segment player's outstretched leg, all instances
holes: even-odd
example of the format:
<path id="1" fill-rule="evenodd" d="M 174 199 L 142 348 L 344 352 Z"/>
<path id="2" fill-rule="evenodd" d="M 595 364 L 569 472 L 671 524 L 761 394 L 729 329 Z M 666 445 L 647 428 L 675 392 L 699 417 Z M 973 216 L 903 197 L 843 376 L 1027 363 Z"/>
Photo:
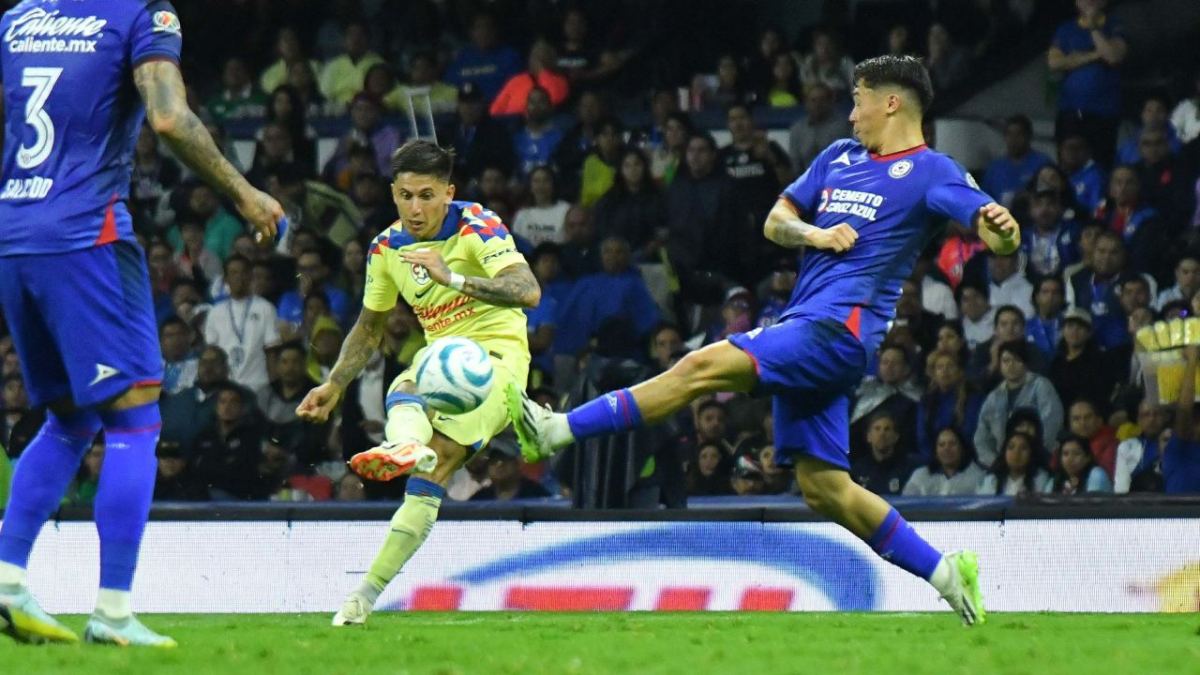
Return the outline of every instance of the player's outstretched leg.
<path id="1" fill-rule="evenodd" d="M 846 471 L 814 458 L 801 456 L 796 458 L 796 480 L 809 506 L 843 526 L 862 539 L 884 560 L 928 581 L 950 605 L 967 626 L 984 622 L 986 616 L 978 580 L 978 567 L 975 554 L 968 551 L 952 553 L 944 556 L 919 536 L 901 515 L 883 499 L 854 482 Z"/>
<path id="2" fill-rule="evenodd" d="M 413 388 L 410 382 L 396 383 L 403 390 L 393 390 L 386 398 L 387 419 L 383 443 L 353 456 L 349 462 L 351 469 L 364 478 L 377 481 L 389 481 L 413 471 L 429 473 L 436 467 L 437 455 L 428 445 L 434 432 L 429 420 L 427 404 L 423 398 L 406 390 Z"/>
<path id="3" fill-rule="evenodd" d="M 555 413 L 531 400 L 512 383 L 505 389 L 509 411 L 525 460 L 535 462 L 574 442 L 597 436 L 622 432 L 664 420 L 702 394 L 713 392 L 750 392 L 758 381 L 754 361 L 743 351 L 727 341 L 721 341 L 688 354 L 669 370 L 633 387 L 610 392 L 587 402 L 567 413 Z"/>
<path id="4" fill-rule="evenodd" d="M 20 641 L 32 643 L 78 641 L 77 635 L 43 611 L 30 593 L 27 583 L 26 568 L 35 541 L 44 523 L 60 503 L 68 485 L 102 423 L 95 412 L 83 411 L 61 414 L 51 411 L 38 434 L 21 456 L 12 479 L 11 494 L 0 532 L 0 631 Z"/>
<path id="5" fill-rule="evenodd" d="M 100 542 L 100 587 L 95 610 L 85 628 L 85 640 L 92 643 L 125 646 L 176 647 L 174 639 L 158 634 L 141 624 L 131 611 L 130 591 L 137 564 L 138 554 L 152 499 L 157 468 L 155 452 L 161 426 L 161 420 L 157 400 L 157 388 L 131 391 L 127 396 L 128 406 L 107 410 L 101 413 L 105 431 L 106 450 L 95 502 L 95 519 Z"/>

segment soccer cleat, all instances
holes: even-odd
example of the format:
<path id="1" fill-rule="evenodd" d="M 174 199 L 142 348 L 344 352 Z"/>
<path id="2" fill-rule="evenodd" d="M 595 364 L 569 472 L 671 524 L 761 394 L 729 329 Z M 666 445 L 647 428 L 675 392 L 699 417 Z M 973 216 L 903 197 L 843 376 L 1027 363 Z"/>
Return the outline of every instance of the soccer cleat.
<path id="1" fill-rule="evenodd" d="M 112 645 L 124 647 L 131 646 L 139 646 L 161 648 L 175 648 L 177 644 L 174 639 L 156 633 L 147 627 L 132 615 L 119 620 L 109 618 L 97 612 L 91 616 L 85 628 L 84 638 L 87 643 Z"/>
<path id="2" fill-rule="evenodd" d="M 337 627 L 364 625 L 372 610 L 372 603 L 356 590 L 348 596 L 339 610 L 332 619 L 332 626 Z"/>
<path id="3" fill-rule="evenodd" d="M 528 463 L 535 463 L 551 457 L 557 450 L 550 443 L 547 428 L 557 414 L 548 407 L 537 404 L 513 384 L 508 383 L 505 391 L 507 408 L 524 460 Z"/>
<path id="4" fill-rule="evenodd" d="M 966 626 L 986 623 L 986 612 L 978 579 L 978 563 L 976 553 L 969 551 L 961 551 L 947 555 L 945 559 L 953 576 L 951 589 L 942 596 L 960 617 Z"/>
<path id="5" fill-rule="evenodd" d="M 0 633 L 8 635 L 17 641 L 32 644 L 57 643 L 76 643 L 80 641 L 78 636 L 43 610 L 26 588 L 22 586 L 17 592 L 10 594 L 0 593 Z"/>
<path id="6" fill-rule="evenodd" d="M 349 462 L 350 468 L 361 477 L 375 481 L 389 481 L 410 472 L 432 472 L 437 465 L 437 453 L 425 445 L 410 441 L 402 443 L 385 442 L 378 446 L 354 455 Z"/>

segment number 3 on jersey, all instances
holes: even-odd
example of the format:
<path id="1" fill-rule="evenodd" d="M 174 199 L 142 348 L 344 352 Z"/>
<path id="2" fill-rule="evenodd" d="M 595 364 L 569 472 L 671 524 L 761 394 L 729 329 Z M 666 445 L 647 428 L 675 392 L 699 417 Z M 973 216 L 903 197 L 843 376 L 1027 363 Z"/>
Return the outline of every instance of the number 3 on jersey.
<path id="1" fill-rule="evenodd" d="M 59 67 L 27 67 L 22 70 L 21 83 L 23 87 L 30 87 L 34 89 L 25 106 L 25 122 L 34 129 L 36 136 L 31 147 L 24 145 L 19 146 L 16 158 L 18 166 L 24 169 L 31 169 L 45 162 L 49 157 L 53 148 L 55 133 L 52 119 L 44 109 L 48 98 L 62 73 L 63 69 Z"/>

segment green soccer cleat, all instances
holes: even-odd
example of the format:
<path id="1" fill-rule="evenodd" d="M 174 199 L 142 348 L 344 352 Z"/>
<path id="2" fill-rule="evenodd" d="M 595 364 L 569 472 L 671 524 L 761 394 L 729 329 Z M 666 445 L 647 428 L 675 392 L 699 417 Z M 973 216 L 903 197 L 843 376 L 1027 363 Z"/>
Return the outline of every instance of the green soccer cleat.
<path id="1" fill-rule="evenodd" d="M 90 618 L 85 629 L 84 638 L 87 643 L 121 646 L 121 647 L 134 646 L 162 648 L 174 648 L 178 645 L 174 639 L 156 633 L 147 627 L 132 615 L 120 620 L 111 619 L 95 612 Z"/>
<path id="2" fill-rule="evenodd" d="M 25 587 L 21 587 L 18 591 L 10 594 L 0 593 L 0 633 L 8 635 L 17 641 L 32 644 L 57 643 L 79 643 L 79 637 L 43 610 Z"/>
<path id="3" fill-rule="evenodd" d="M 545 428 L 556 414 L 547 407 L 538 405 L 514 384 L 510 382 L 506 386 L 505 393 L 508 413 L 518 440 L 522 455 L 526 463 L 535 463 L 551 457 L 557 450 L 549 443 Z"/>
<path id="4" fill-rule="evenodd" d="M 946 600 L 967 626 L 986 623 L 986 613 L 982 593 L 979 586 L 979 573 L 976 553 L 969 551 L 961 551 L 946 555 L 946 560 L 953 576 L 953 582 L 951 590 L 942 596 Z"/>

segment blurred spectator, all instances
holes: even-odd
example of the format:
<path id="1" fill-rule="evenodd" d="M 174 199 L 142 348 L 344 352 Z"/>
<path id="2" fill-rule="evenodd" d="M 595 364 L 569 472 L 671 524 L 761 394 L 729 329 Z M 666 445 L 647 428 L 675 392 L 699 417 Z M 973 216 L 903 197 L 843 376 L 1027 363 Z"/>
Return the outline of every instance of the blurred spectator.
<path id="1" fill-rule="evenodd" d="M 736 222 L 734 187 L 732 181 L 724 171 L 718 171 L 716 146 L 711 136 L 700 133 L 689 140 L 686 152 L 686 171 L 678 175 L 667 190 L 668 250 L 670 262 L 681 283 L 686 298 L 697 298 L 711 290 L 713 273 L 735 277 L 731 251 L 736 250 L 736 236 L 729 224 Z"/>
<path id="2" fill-rule="evenodd" d="M 1200 67 L 1195 71 L 1194 82 L 1194 90 L 1190 96 L 1180 101 L 1172 111 L 1170 121 L 1180 141 L 1185 144 L 1191 142 L 1200 135 Z"/>
<path id="3" fill-rule="evenodd" d="M 1112 481 L 1102 468 L 1096 465 L 1087 440 L 1079 436 L 1072 434 L 1062 441 L 1057 451 L 1057 470 L 1054 477 L 1053 492 L 1057 494 L 1112 493 L 1113 489 Z"/>
<path id="4" fill-rule="evenodd" d="M 348 309 L 350 301 L 345 291 L 329 283 L 329 268 L 322 255 L 317 250 L 306 250 L 297 257 L 298 282 L 297 287 L 284 293 L 279 300 L 278 319 L 296 327 L 302 323 L 304 307 L 303 299 L 311 294 L 322 294 L 327 301 L 334 318 L 341 325 L 349 319 Z"/>
<path id="5" fill-rule="evenodd" d="M 1087 215 L 1095 211 L 1104 195 L 1105 183 L 1104 173 L 1092 158 L 1094 149 L 1089 146 L 1088 141 L 1083 135 L 1076 133 L 1068 133 L 1061 138 L 1058 147 L 1058 164 L 1068 175 L 1074 194 L 1075 201 Z"/>
<path id="6" fill-rule="evenodd" d="M 731 473 L 730 466 L 732 462 L 729 456 L 724 453 L 721 445 L 714 442 L 706 442 L 696 447 L 691 455 L 680 455 L 691 457 L 686 470 L 687 492 L 688 496 L 715 496 L 732 494 Z"/>
<path id="7" fill-rule="evenodd" d="M 746 332 L 751 329 L 754 316 L 754 296 L 748 289 L 742 286 L 736 286 L 727 290 L 724 297 L 724 301 L 720 308 L 720 318 L 709 327 L 705 335 L 704 344 L 710 344 L 724 340 L 733 334 Z"/>
<path id="8" fill-rule="evenodd" d="M 658 373 L 666 371 L 678 357 L 680 352 L 686 352 L 683 340 L 683 336 L 678 327 L 669 323 L 661 323 L 650 333 L 650 354 L 652 365 Z"/>
<path id="9" fill-rule="evenodd" d="M 1003 451 L 997 455 L 991 469 L 981 482 L 978 491 L 979 495 L 995 495 L 1016 496 L 1039 493 L 1050 493 L 1053 488 L 1053 479 L 1044 467 L 1045 463 L 1043 447 L 1040 440 L 1021 432 L 1011 433 L 1003 442 Z"/>
<path id="10" fill-rule="evenodd" d="M 222 67 L 221 89 L 205 103 L 205 107 L 216 123 L 222 125 L 231 120 L 261 117 L 265 111 L 265 96 L 256 89 L 245 61 L 239 57 L 233 57 L 226 60 Z"/>
<path id="11" fill-rule="evenodd" d="M 508 79 L 490 104 L 489 111 L 493 117 L 518 116 L 527 111 L 527 100 L 532 90 L 539 89 L 547 93 L 552 108 L 563 104 L 567 99 L 569 92 L 569 84 L 567 78 L 555 71 L 557 56 L 553 46 L 544 40 L 537 40 L 531 47 L 527 64 L 527 70 L 514 75 Z"/>
<path id="12" fill-rule="evenodd" d="M 1116 461 L 1117 441 L 1114 429 L 1105 424 L 1096 403 L 1090 398 L 1085 397 L 1074 400 L 1070 406 L 1068 426 L 1070 433 L 1087 441 L 1091 458 L 1109 477 L 1113 476 Z"/>
<path id="13" fill-rule="evenodd" d="M 354 96 L 362 90 L 366 73 L 373 65 L 384 62 L 382 58 L 370 49 L 370 28 L 364 21 L 352 20 L 345 25 L 343 44 L 344 53 L 325 62 L 321 70 L 319 86 L 322 95 L 330 101 L 342 104 L 348 104 Z"/>
<path id="14" fill-rule="evenodd" d="M 569 203 L 559 198 L 556 191 L 556 178 L 553 169 L 548 166 L 539 166 L 531 171 L 528 177 L 528 191 L 531 204 L 518 210 L 513 220 L 512 230 L 535 246 L 545 242 L 562 243 L 565 239 L 565 217 L 570 207 Z"/>
<path id="15" fill-rule="evenodd" d="M 1120 442 L 1118 446 L 1113 478 L 1114 492 L 1121 494 L 1132 492 L 1159 492 L 1163 490 L 1161 470 L 1157 470 L 1160 462 L 1162 448 L 1158 443 L 1158 438 L 1167 426 L 1168 410 L 1146 399 L 1138 403 L 1137 416 L 1137 434 Z"/>
<path id="16" fill-rule="evenodd" d="M 1105 229 L 1103 225 L 1091 220 L 1087 220 L 1078 225 L 1079 232 L 1078 237 L 1078 262 L 1066 266 L 1062 272 L 1068 299 L 1073 298 L 1070 279 L 1077 273 L 1085 268 L 1090 269 L 1092 264 L 1095 244 L 1098 237 Z"/>
<path id="17" fill-rule="evenodd" d="M 920 304 L 923 309 L 944 319 L 958 319 L 958 310 L 951 287 L 941 279 L 940 273 L 934 266 L 934 262 L 928 251 L 917 258 L 910 279 L 919 286 Z"/>
<path id="18" fill-rule="evenodd" d="M 792 176 L 788 156 L 779 145 L 769 140 L 765 131 L 756 129 L 749 106 L 738 104 L 728 107 L 726 118 L 731 137 L 730 144 L 720 149 L 717 160 L 732 180 L 735 200 L 739 207 L 736 220 L 728 225 L 735 229 L 739 246 L 741 274 L 738 278 L 746 284 L 754 281 L 763 256 L 773 256 L 783 251 L 761 236 L 761 224 L 779 196 L 780 191 L 790 183 Z"/>
<path id="19" fill-rule="evenodd" d="M 566 241 L 559 250 L 561 268 L 568 278 L 573 280 L 585 275 L 596 273 L 600 270 L 600 250 L 590 210 L 574 204 L 568 211 L 564 222 Z"/>
<path id="20" fill-rule="evenodd" d="M 866 450 L 865 445 L 856 445 L 855 440 L 864 436 L 870 420 L 881 410 L 890 414 L 896 431 L 899 451 L 906 456 L 913 454 L 916 448 L 916 434 L 917 402 L 921 399 L 922 389 L 913 377 L 912 357 L 905 349 L 893 344 L 885 344 L 880 348 L 876 375 L 866 377 L 856 390 L 850 419 L 852 446 L 861 451 Z"/>
<path id="21" fill-rule="evenodd" d="M 154 501 L 207 501 L 209 497 L 208 490 L 191 468 L 187 457 L 179 443 L 171 440 L 160 440 L 157 450 L 157 472 L 153 497 Z"/>
<path id="22" fill-rule="evenodd" d="M 275 308 L 264 299 L 250 294 L 250 262 L 236 253 L 226 261 L 224 278 L 229 287 L 230 297 L 214 306 L 209 312 L 205 325 L 205 342 L 219 347 L 229 356 L 230 376 L 233 381 L 253 391 L 268 384 L 266 350 L 277 345 L 280 338 L 277 328 Z"/>
<path id="23" fill-rule="evenodd" d="M 1086 137 L 1097 159 L 1106 168 L 1112 166 L 1115 149 L 1121 102 L 1119 66 L 1125 59 L 1128 49 L 1124 36 L 1124 28 L 1110 15 L 1104 12 L 1106 0 L 1075 0 L 1080 16 L 1058 27 L 1048 52 L 1048 62 L 1052 71 L 1064 73 L 1059 89 L 1058 115 L 1055 134 L 1060 140 L 1075 131 Z"/>
<path id="24" fill-rule="evenodd" d="M 1095 214 L 1096 220 L 1121 236 L 1130 254 L 1129 270 L 1139 272 L 1155 272 L 1167 237 L 1159 212 L 1142 198 L 1140 180 L 1133 167 L 1117 166 L 1110 176 L 1107 196 L 1098 207 Z"/>
<path id="25" fill-rule="evenodd" d="M 850 57 L 843 54 L 838 38 L 832 30 L 819 28 L 812 32 L 812 51 L 804 56 L 800 62 L 800 81 L 806 89 L 810 86 L 819 82 L 829 87 L 837 99 L 847 99 L 854 86 L 853 75 L 854 62 Z"/>
<path id="26" fill-rule="evenodd" d="M 488 476 L 490 463 L 489 452 L 475 452 L 451 477 L 446 488 L 446 493 L 449 498 L 456 501 L 467 501 L 475 494 L 491 486 L 491 481 Z"/>
<path id="27" fill-rule="evenodd" d="M 1001 255 L 989 251 L 982 256 L 977 256 L 972 259 L 964 271 L 964 277 L 977 280 L 988 285 L 988 302 L 993 307 L 1008 305 L 1017 307 L 1026 318 L 1034 314 L 1032 301 L 1033 287 L 1021 270 L 1022 260 L 1019 252 L 1008 255 Z"/>
<path id="28" fill-rule="evenodd" d="M 306 177 L 314 177 L 311 164 L 298 163 L 292 134 L 284 125 L 274 122 L 267 122 L 260 130 L 260 139 L 256 147 L 251 167 L 245 176 L 254 186 L 267 187 L 267 176 L 285 165 L 294 164 L 304 172 Z"/>
<path id="29" fill-rule="evenodd" d="M 787 307 L 796 282 L 798 274 L 794 260 L 789 257 L 778 260 L 764 287 L 760 285 L 759 310 L 756 327 L 764 328 L 778 323 Z"/>
<path id="30" fill-rule="evenodd" d="M 1064 220 L 1064 209 L 1061 193 L 1047 189 L 1035 193 L 1030 202 L 1030 220 L 1022 233 L 1021 248 L 1028 262 L 1029 271 L 1034 278 L 1060 275 L 1066 266 L 1075 263 L 1076 252 L 1075 241 L 1078 237 L 1073 223 Z"/>
<path id="31" fill-rule="evenodd" d="M 3 416 L 0 420 L 0 446 L 12 447 L 11 436 L 14 430 L 29 411 L 27 393 L 20 372 L 8 374 L 3 377 L 3 388 L 0 392 L 0 403 Z"/>
<path id="32" fill-rule="evenodd" d="M 772 80 L 772 70 L 776 57 L 781 54 L 786 55 L 794 59 L 786 47 L 784 37 L 780 29 L 772 26 L 766 26 L 759 34 L 756 50 L 745 61 L 749 84 L 758 90 L 765 91 L 769 86 Z"/>
<path id="33" fill-rule="evenodd" d="M 535 87 L 526 97 L 525 119 L 524 124 L 513 137 L 513 145 L 519 173 L 523 178 L 538 166 L 550 164 L 557 148 L 563 137 L 563 132 L 554 122 L 549 94 L 543 89 Z"/>
<path id="34" fill-rule="evenodd" d="M 692 89 L 692 107 L 707 110 L 723 110 L 734 104 L 750 104 L 756 101 L 757 94 L 750 86 L 735 54 L 726 53 L 718 56 L 715 81 L 709 76 L 699 75 L 693 76 Z"/>
<path id="35" fill-rule="evenodd" d="M 179 221 L 195 220 L 204 224 L 204 247 L 213 252 L 222 261 L 230 254 L 234 239 L 246 230 L 242 222 L 224 208 L 217 193 L 208 184 L 195 181 L 180 186 L 175 192 L 182 192 L 185 200 Z M 183 249 L 182 234 L 179 227 L 174 227 L 167 231 L 167 238 L 176 253 Z"/>
<path id="36" fill-rule="evenodd" d="M 735 460 L 731 483 L 733 491 L 737 496 L 760 495 L 765 492 L 765 480 L 762 469 L 757 460 L 745 455 L 741 455 Z"/>
<path id="37" fill-rule="evenodd" d="M 279 58 L 262 71 L 259 80 L 259 86 L 263 92 L 275 92 L 278 87 L 285 84 L 288 80 L 288 70 L 292 63 L 307 63 L 314 73 L 320 68 L 319 62 L 305 58 L 299 37 L 294 27 L 290 26 L 284 26 L 278 30 L 275 46 L 275 55 Z"/>
<path id="38" fill-rule="evenodd" d="M 456 110 L 458 91 L 454 86 L 438 79 L 438 63 L 434 54 L 422 51 L 413 55 L 409 62 L 407 82 L 399 87 L 391 98 L 383 100 L 389 108 L 407 114 L 408 110 L 408 96 L 423 92 L 428 94 L 432 113 L 436 115 L 452 113 Z M 420 106 L 414 109 L 419 112 Z"/>
<path id="39" fill-rule="evenodd" d="M 1190 302 L 1192 298 L 1200 288 L 1200 257 L 1192 253 L 1185 252 L 1179 259 L 1174 269 L 1175 284 L 1159 293 L 1154 304 L 1154 310 L 1160 310 L 1169 302 L 1180 300 Z"/>
<path id="40" fill-rule="evenodd" d="M 1000 372 L 1000 346 L 1006 343 L 1015 341 L 1028 343 L 1026 332 L 1026 322 L 1021 311 L 1013 305 L 1002 305 L 995 310 L 993 334 L 988 340 L 976 346 L 972 352 L 967 368 L 968 379 L 989 391 L 1003 379 Z M 1038 349 L 1030 349 L 1026 366 L 1033 372 L 1044 373 L 1048 364 L 1042 357 Z"/>
<path id="41" fill-rule="evenodd" d="M 977 428 L 983 397 L 966 379 L 960 355 L 945 351 L 936 351 L 930 356 L 929 361 L 932 372 L 928 389 L 921 399 L 916 412 L 917 458 L 923 460 L 933 457 L 938 439 L 935 433 L 938 429 L 952 428 L 965 438 L 973 438 Z"/>
<path id="42" fill-rule="evenodd" d="M 350 131 L 340 139 L 333 155 L 324 167 L 323 173 L 327 181 L 340 185 L 345 189 L 349 189 L 350 177 L 341 178 L 340 174 L 347 169 L 349 162 L 349 152 L 352 147 L 360 146 L 370 148 L 374 155 L 376 171 L 381 175 L 390 176 L 391 172 L 390 165 L 391 155 L 401 144 L 402 136 L 399 130 L 392 126 L 382 123 L 382 103 L 377 97 L 364 91 L 354 95 L 349 109 L 351 125 Z"/>
<path id="43" fill-rule="evenodd" d="M 514 164 L 514 145 L 511 137 L 505 128 L 487 115 L 486 103 L 483 92 L 476 84 L 469 83 L 459 87 L 456 116 L 447 128 L 439 129 L 439 138 L 455 149 L 455 172 L 464 181 L 475 180 L 480 176 L 485 166 L 499 166 L 507 172 L 512 172 Z"/>
<path id="44" fill-rule="evenodd" d="M 221 276 L 222 265 L 216 254 L 207 248 L 204 241 L 204 229 L 203 224 L 188 215 L 179 220 L 178 225 L 182 246 L 173 256 L 174 262 L 181 277 L 193 280 L 200 284 L 205 284 L 211 280 Z"/>
<path id="45" fill-rule="evenodd" d="M 159 327 L 160 347 L 164 362 L 164 372 L 161 391 L 164 395 L 175 394 L 194 385 L 198 366 L 198 358 L 191 350 L 192 331 L 189 325 L 181 319 L 173 316 L 164 321 Z"/>
<path id="46" fill-rule="evenodd" d="M 72 506 L 91 506 L 94 502 L 98 489 L 99 482 L 106 451 L 104 437 L 102 433 L 95 437 L 91 444 L 88 452 L 84 455 L 81 463 L 63 501 Z"/>
<path id="47" fill-rule="evenodd" d="M 294 62 L 288 66 L 288 75 L 287 84 L 296 89 L 307 113 L 311 115 L 320 112 L 325 98 L 320 91 L 317 79 L 317 71 L 306 61 Z"/>
<path id="48" fill-rule="evenodd" d="M 346 472 L 336 483 L 335 488 L 334 500 L 341 502 L 351 502 L 362 501 L 366 499 L 366 495 L 364 482 L 356 475 L 350 472 Z"/>
<path id="49" fill-rule="evenodd" d="M 1067 301 L 1069 305 L 1088 310 L 1092 317 L 1093 330 L 1098 346 L 1107 349 L 1129 342 L 1125 317 L 1120 305 L 1118 295 L 1120 286 L 1130 275 L 1124 272 L 1125 264 L 1125 250 L 1121 237 L 1112 231 L 1105 230 L 1098 233 L 1093 247 L 1091 264 L 1071 276 L 1067 288 Z"/>
<path id="50" fill-rule="evenodd" d="M 771 445 L 766 445 L 758 451 L 758 462 L 762 469 L 764 485 L 763 494 L 780 494 L 793 491 L 793 478 L 789 467 L 781 466 L 775 462 L 775 455 L 776 449 Z"/>
<path id="51" fill-rule="evenodd" d="M 491 484 L 481 488 L 471 496 L 470 501 L 481 501 L 485 500 L 506 501 L 517 499 L 530 499 L 543 498 L 551 496 L 540 484 L 522 475 L 520 468 L 520 451 L 515 442 L 506 436 L 498 436 L 490 441 L 486 449 L 488 460 L 487 475 Z"/>
<path id="52" fill-rule="evenodd" d="M 577 191 L 585 160 L 594 147 L 599 123 L 608 116 L 607 107 L 600 94 L 594 91 L 583 91 L 579 95 L 575 111 L 575 123 L 564 135 L 555 152 L 554 163 L 557 167 L 560 175 L 567 179 L 571 191 Z"/>
<path id="53" fill-rule="evenodd" d="M 972 351 L 979 345 L 986 342 L 992 337 L 994 329 L 994 310 L 988 302 L 988 296 L 985 288 L 972 282 L 964 282 L 957 287 L 955 294 L 959 307 L 964 337 L 968 350 Z"/>
<path id="54" fill-rule="evenodd" d="M 649 125 L 641 129 L 630 139 L 630 143 L 636 145 L 648 154 L 653 154 L 663 149 L 666 144 L 666 126 L 671 116 L 679 112 L 676 90 L 668 87 L 653 90 L 650 100 L 650 118 Z"/>
<path id="55" fill-rule="evenodd" d="M 851 478 L 864 487 L 879 495 L 899 495 L 913 471 L 912 463 L 898 446 L 900 439 L 895 419 L 888 411 L 879 411 L 870 418 L 867 435 L 868 452 L 857 458 L 852 464 L 850 470 Z"/>
<path id="56" fill-rule="evenodd" d="M 1193 216 L 1195 173 L 1185 168 L 1183 162 L 1171 154 L 1167 132 L 1163 129 L 1142 129 L 1138 139 L 1139 160 L 1133 167 L 1140 181 L 1141 196 L 1177 229 Z"/>
<path id="57" fill-rule="evenodd" d="M 797 174 L 806 169 L 818 154 L 836 140 L 850 137 L 852 133 L 848 119 L 835 108 L 834 91 L 821 81 L 805 87 L 803 96 L 805 116 L 793 123 L 789 130 L 789 151 L 792 163 L 793 172 Z"/>
<path id="58" fill-rule="evenodd" d="M 774 56 L 770 66 L 770 81 L 761 98 L 769 106 L 775 108 L 790 108 L 799 106 L 803 96 L 800 84 L 797 63 L 790 53 L 780 52 Z"/>
<path id="59" fill-rule="evenodd" d="M 927 54 L 923 61 L 929 72 L 935 91 L 941 92 L 952 88 L 966 78 L 969 66 L 969 57 L 965 50 L 954 44 L 949 31 L 941 23 L 934 23 L 929 26 L 927 37 Z"/>
<path id="60" fill-rule="evenodd" d="M 1045 377 L 1029 371 L 1027 366 L 1031 347 L 1021 339 L 1000 345 L 1000 370 L 1003 380 L 985 399 L 980 412 L 979 423 L 974 436 L 974 444 L 981 463 L 988 467 L 996 460 L 1009 416 L 1018 408 L 1028 407 L 1037 410 L 1043 422 L 1043 444 L 1053 444 L 1063 424 L 1063 408 L 1061 400 L 1050 381 Z"/>
<path id="61" fill-rule="evenodd" d="M 598 234 L 602 239 L 612 236 L 620 237 L 629 241 L 637 261 L 654 261 L 660 246 L 666 243 L 666 216 L 663 198 L 652 178 L 648 159 L 642 150 L 628 146 L 620 155 L 617 175 L 612 186 L 596 203 L 593 214 L 594 223 Z"/>
<path id="62" fill-rule="evenodd" d="M 596 126 L 595 144 L 584 160 L 580 177 L 579 203 L 586 208 L 592 207 L 612 186 L 615 180 L 624 145 L 624 129 L 619 119 L 614 116 L 603 118 Z"/>
<path id="63" fill-rule="evenodd" d="M 663 126 L 663 141 L 662 146 L 654 150 L 652 157 L 652 173 L 655 180 L 665 188 L 669 186 L 675 178 L 685 161 L 686 150 L 689 140 L 694 133 L 694 129 L 690 119 L 686 113 L 674 112 L 669 114 Z"/>
<path id="64" fill-rule="evenodd" d="M 986 473 L 975 461 L 974 451 L 965 435 L 957 427 L 947 426 L 940 429 L 934 437 L 936 441 L 932 458 L 927 464 L 916 469 L 905 484 L 902 494 L 906 496 L 960 496 L 975 495 Z"/>
<path id="65" fill-rule="evenodd" d="M 1142 132 L 1146 130 L 1162 130 L 1166 136 L 1168 152 L 1172 155 L 1178 155 L 1183 145 L 1169 119 L 1169 101 L 1163 94 L 1152 93 L 1144 99 L 1139 116 L 1139 124 L 1134 127 L 1126 140 L 1119 145 L 1116 158 L 1116 163 L 1131 165 L 1137 163 L 1141 157 L 1140 145 Z"/>
<path id="66" fill-rule="evenodd" d="M 145 227 L 153 223 L 160 202 L 181 180 L 181 168 L 175 160 L 160 153 L 158 135 L 147 125 L 143 123 L 135 145 L 129 197 L 129 206 L 136 223 L 139 227 Z"/>
<path id="67" fill-rule="evenodd" d="M 390 180 L 372 173 L 363 172 L 354 177 L 350 190 L 350 196 L 362 219 L 362 228 L 357 238 L 349 239 L 343 246 L 344 252 L 355 246 L 356 253 L 362 253 L 361 259 L 365 261 L 365 251 L 362 244 L 362 236 L 373 235 L 386 229 L 396 221 L 397 211 L 390 192 Z M 352 293 L 352 301 L 361 302 L 361 292 Z M 356 291 L 362 291 L 361 283 Z M 351 259 L 344 256 L 345 261 Z"/>
<path id="68" fill-rule="evenodd" d="M 307 336 L 309 351 L 307 365 L 309 377 L 317 381 L 325 381 L 338 356 L 345 333 L 335 320 L 326 314 L 309 312 L 306 307 L 306 323 L 301 334 Z M 322 295 L 310 295 L 308 301 L 315 298 L 323 300 Z"/>
<path id="69" fill-rule="evenodd" d="M 659 311 L 636 267 L 631 266 L 631 256 L 628 242 L 618 237 L 608 237 L 600 245 L 601 273 L 582 277 L 566 300 L 560 305 L 558 327 L 555 334 L 554 353 L 575 354 L 580 352 L 605 323 L 618 320 L 626 327 L 628 336 L 641 341 L 660 320 Z"/>
<path id="70" fill-rule="evenodd" d="M 1062 326 L 1062 317 L 1065 304 L 1065 293 L 1063 279 L 1057 276 L 1048 276 L 1040 279 L 1036 284 L 1034 293 L 1035 315 L 1026 322 L 1026 338 L 1038 351 L 1041 355 L 1043 363 L 1049 363 L 1053 360 L 1058 347 Z"/>
<path id="71" fill-rule="evenodd" d="M 315 175 L 317 132 L 307 123 L 308 114 L 303 98 L 298 89 L 285 83 L 276 88 L 269 94 L 267 113 L 267 122 L 278 125 L 288 132 L 291 154 L 287 161 L 296 163 L 307 176 Z M 265 130 L 260 130 L 257 136 L 260 143 L 265 143 Z M 276 151 L 272 154 L 277 160 L 283 153 Z M 256 163 L 258 151 L 262 148 L 256 148 Z"/>
<path id="72" fill-rule="evenodd" d="M 513 48 L 499 44 L 495 17 L 487 12 L 478 12 L 471 20 L 469 34 L 470 42 L 462 47 L 446 70 L 445 79 L 459 88 L 468 83 L 478 86 L 485 101 L 491 101 L 511 77 L 519 72 L 521 63 L 520 56 Z"/>
<path id="73" fill-rule="evenodd" d="M 341 247 L 356 236 L 361 228 L 362 215 L 349 197 L 337 189 L 319 181 L 309 180 L 294 166 L 284 165 L 268 178 L 268 191 L 281 202 L 292 221 L 291 226 L 296 229 L 297 235 L 302 227 L 312 228 L 315 232 Z"/>
<path id="74" fill-rule="evenodd" d="M 233 385 L 223 385 L 216 392 L 215 416 L 212 423 L 200 431 L 195 440 L 195 456 L 194 465 L 198 476 L 207 484 L 214 499 L 251 499 L 257 496 L 258 461 L 261 455 L 262 431 L 246 414 L 245 391 Z"/>
<path id="75" fill-rule="evenodd" d="M 1031 141 L 1033 133 L 1032 123 L 1028 116 L 1019 114 L 1006 118 L 1004 127 L 1005 155 L 988 163 L 981 186 L 983 190 L 1004 205 L 1011 207 L 1015 195 L 1032 182 L 1038 170 L 1052 161 L 1048 156 L 1031 148 Z"/>
<path id="76" fill-rule="evenodd" d="M 180 442 L 185 451 L 191 451 L 197 433 L 211 424 L 214 416 L 216 400 L 215 395 L 221 387 L 230 386 L 227 356 L 219 347 L 209 345 L 201 350 L 197 363 L 197 371 L 194 385 L 175 394 L 164 393 L 160 400 L 162 423 L 162 438 Z"/>

